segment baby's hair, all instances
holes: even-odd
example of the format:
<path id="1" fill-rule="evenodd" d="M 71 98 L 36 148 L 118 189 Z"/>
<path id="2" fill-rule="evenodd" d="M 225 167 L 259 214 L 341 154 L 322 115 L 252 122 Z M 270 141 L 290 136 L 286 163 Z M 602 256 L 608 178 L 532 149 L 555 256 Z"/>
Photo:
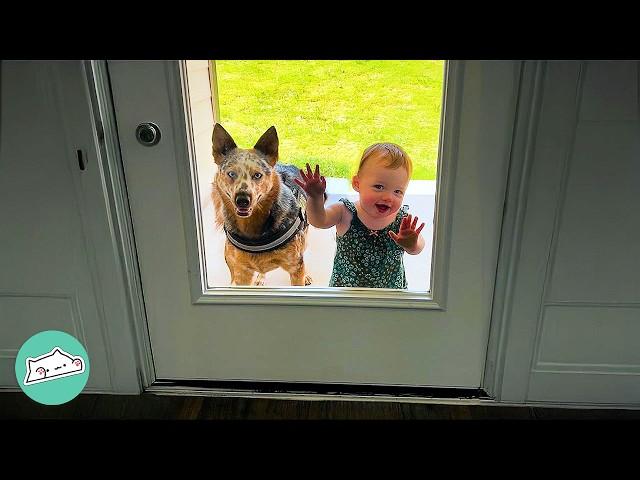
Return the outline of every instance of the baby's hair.
<path id="1" fill-rule="evenodd" d="M 375 143 L 365 149 L 359 164 L 357 173 L 359 173 L 367 160 L 373 157 L 380 157 L 386 161 L 385 165 L 387 168 L 396 169 L 403 166 L 411 179 L 412 169 L 413 168 L 411 159 L 407 153 L 398 145 L 393 143 Z"/>

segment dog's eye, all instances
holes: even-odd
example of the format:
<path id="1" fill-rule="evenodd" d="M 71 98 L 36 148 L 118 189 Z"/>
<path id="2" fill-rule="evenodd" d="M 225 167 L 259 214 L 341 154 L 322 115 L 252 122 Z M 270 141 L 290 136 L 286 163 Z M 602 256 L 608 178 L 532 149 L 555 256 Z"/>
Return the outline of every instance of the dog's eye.
<path id="1" fill-rule="evenodd" d="M 257 172 L 253 174 L 253 178 L 256 179 L 260 179 L 263 175 L 262 173 L 258 172 Z"/>
<path id="2" fill-rule="evenodd" d="M 234 171 L 231 171 L 227 172 L 227 174 L 230 178 L 234 179 L 238 176 L 237 175 Z"/>

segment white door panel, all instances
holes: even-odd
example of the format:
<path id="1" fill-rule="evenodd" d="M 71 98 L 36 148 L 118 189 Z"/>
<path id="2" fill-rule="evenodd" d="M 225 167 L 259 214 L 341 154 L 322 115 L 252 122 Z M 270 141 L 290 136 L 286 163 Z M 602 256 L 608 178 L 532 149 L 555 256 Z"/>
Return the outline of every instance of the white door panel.
<path id="1" fill-rule="evenodd" d="M 640 401 L 640 218 L 637 207 L 640 181 L 640 154 L 639 63 L 634 61 L 561 61 L 555 62 L 535 62 L 541 81 L 537 93 L 540 103 L 538 126 L 529 150 L 531 161 L 520 256 L 515 267 L 510 325 L 505 344 L 504 381 L 498 396 L 501 400 L 512 401 L 639 405 Z"/>
<path id="2" fill-rule="evenodd" d="M 83 61 L 1 61 L 0 68 L 0 387 L 18 388 L 13 365 L 18 349 L 33 334 L 46 330 L 61 330 L 75 336 L 85 347 L 89 356 L 91 371 L 85 391 L 139 393 L 142 387 L 131 328 L 127 294 L 123 276 L 118 235 L 105 181 L 113 172 L 106 171 L 92 107 L 92 86 Z M 86 168 L 81 171 L 77 155 L 81 151 Z"/>
<path id="3" fill-rule="evenodd" d="M 71 127 L 74 105 L 70 99 L 74 84 L 63 84 L 65 78 L 83 87 L 81 62 L 14 62 L 2 61 L 0 167 L 0 342 L 0 384 L 17 387 L 14 369 L 15 358 L 18 350 L 29 337 L 43 330 L 61 330 L 75 336 L 85 347 L 90 357 L 91 371 L 86 389 L 111 390 L 113 386 L 109 371 L 110 365 L 100 323 L 100 305 L 94 291 L 94 279 L 91 272 L 91 250 L 88 246 L 88 237 L 81 216 L 81 175 L 75 150 L 81 148 L 95 170 L 95 154 L 88 155 L 92 140 Z"/>

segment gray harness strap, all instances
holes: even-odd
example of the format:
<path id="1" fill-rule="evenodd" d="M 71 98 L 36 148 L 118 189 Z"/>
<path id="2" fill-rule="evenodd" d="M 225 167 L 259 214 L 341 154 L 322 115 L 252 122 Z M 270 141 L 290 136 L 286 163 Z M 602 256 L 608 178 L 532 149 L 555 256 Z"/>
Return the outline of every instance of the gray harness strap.
<path id="1" fill-rule="evenodd" d="M 224 227 L 225 234 L 230 243 L 241 250 L 252 253 L 259 253 L 273 250 L 283 245 L 287 242 L 301 229 L 307 226 L 306 213 L 306 199 L 301 195 L 297 194 L 296 198 L 301 206 L 295 219 L 289 227 L 281 234 L 275 238 L 272 236 L 256 241 L 244 238 L 234 233 L 231 233 Z"/>

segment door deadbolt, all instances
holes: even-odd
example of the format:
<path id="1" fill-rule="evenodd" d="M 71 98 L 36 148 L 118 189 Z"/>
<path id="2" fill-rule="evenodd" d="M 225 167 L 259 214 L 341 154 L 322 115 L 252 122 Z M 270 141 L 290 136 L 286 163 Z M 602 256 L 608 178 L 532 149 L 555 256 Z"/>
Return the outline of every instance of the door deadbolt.
<path id="1" fill-rule="evenodd" d="M 161 133 L 159 127 L 155 124 L 151 122 L 140 123 L 136 129 L 136 138 L 142 145 L 147 146 L 154 146 L 159 142 L 161 137 Z"/>

